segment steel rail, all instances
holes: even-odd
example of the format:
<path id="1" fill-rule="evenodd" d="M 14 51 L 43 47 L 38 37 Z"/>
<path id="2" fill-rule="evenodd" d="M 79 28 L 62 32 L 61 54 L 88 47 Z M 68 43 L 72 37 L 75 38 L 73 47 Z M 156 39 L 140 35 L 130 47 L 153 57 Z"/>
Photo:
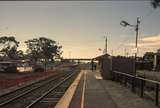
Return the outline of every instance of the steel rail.
<path id="1" fill-rule="evenodd" d="M 40 80 L 38 80 L 32 83 L 26 85 L 19 88 L 15 89 L 14 90 L 4 94 L 0 95 L 0 98 L 4 97 L 13 93 L 19 91 L 28 87 L 33 86 L 46 80 L 47 79 L 49 79 L 53 77 L 53 76 L 57 76 L 59 74 L 56 74 L 49 76 L 45 78 L 43 78 Z"/>
<path id="2" fill-rule="evenodd" d="M 26 107 L 27 108 L 31 108 L 37 103 L 41 100 L 51 92 L 60 86 L 64 83 L 65 83 L 65 81 L 69 80 L 72 76 L 76 74 L 76 73 L 77 72 L 73 73 L 66 78 L 61 81 L 53 87 L 46 92 L 38 98 L 31 103 L 31 104 Z"/>
<path id="3" fill-rule="evenodd" d="M 42 87 L 48 83 L 52 82 L 53 81 L 54 81 L 59 78 L 63 76 L 64 75 L 61 76 L 61 73 L 59 76 L 55 76 L 55 78 L 43 84 L 33 88 L 27 91 L 22 93 L 22 94 L 17 95 L 17 96 L 10 99 L 2 103 L 0 103 L 0 107 L 1 107 L 19 98 L 25 95 L 26 94 L 27 94 L 35 90 L 40 88 L 41 87 Z"/>

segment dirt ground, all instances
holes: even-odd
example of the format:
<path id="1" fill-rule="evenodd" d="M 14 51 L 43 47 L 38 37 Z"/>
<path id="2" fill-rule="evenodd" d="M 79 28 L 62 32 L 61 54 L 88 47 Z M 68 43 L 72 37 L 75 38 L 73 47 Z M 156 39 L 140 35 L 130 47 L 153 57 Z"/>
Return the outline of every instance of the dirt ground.
<path id="1" fill-rule="evenodd" d="M 48 70 L 47 72 L 34 72 L 20 73 L 21 72 L 13 73 L 4 73 L 0 72 L 0 90 L 8 88 L 13 86 L 18 85 L 22 83 L 34 80 L 36 80 L 43 77 L 48 76 L 51 74 L 55 74 L 56 72 L 52 70 Z"/>

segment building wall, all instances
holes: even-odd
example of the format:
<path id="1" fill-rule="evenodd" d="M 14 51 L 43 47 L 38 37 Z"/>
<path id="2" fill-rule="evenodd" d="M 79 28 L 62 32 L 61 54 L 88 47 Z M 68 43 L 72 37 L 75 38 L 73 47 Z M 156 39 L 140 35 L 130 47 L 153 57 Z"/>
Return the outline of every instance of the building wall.
<path id="1" fill-rule="evenodd" d="M 99 68 L 100 66 L 100 71 L 103 78 L 106 79 L 111 79 L 112 77 L 112 71 L 111 73 L 112 69 L 111 66 L 112 68 L 111 64 L 112 65 L 111 61 L 112 63 L 111 59 L 112 61 L 112 59 L 108 57 L 103 57 L 105 58 L 101 58 L 99 61 L 99 66 L 100 64 Z"/>
<path id="2" fill-rule="evenodd" d="M 134 59 L 122 57 L 118 57 L 106 56 L 107 57 L 103 57 L 99 59 L 100 70 L 101 74 L 104 79 L 112 79 L 113 75 L 113 71 L 117 71 L 126 73 L 130 74 L 134 74 L 135 70 L 134 63 Z"/>
<path id="3" fill-rule="evenodd" d="M 117 71 L 126 73 L 130 74 L 134 74 L 135 70 L 134 59 L 130 58 L 122 57 L 112 57 L 112 65 L 113 71 Z"/>

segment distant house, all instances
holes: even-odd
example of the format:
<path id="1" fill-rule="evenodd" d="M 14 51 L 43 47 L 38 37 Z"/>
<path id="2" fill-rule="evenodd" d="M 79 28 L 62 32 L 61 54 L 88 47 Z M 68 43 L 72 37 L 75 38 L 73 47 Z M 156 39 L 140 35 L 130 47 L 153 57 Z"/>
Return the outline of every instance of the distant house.
<path id="1" fill-rule="evenodd" d="M 0 61 L 0 72 L 31 72 L 33 70 L 32 66 L 30 62 L 30 60 L 7 60 L 3 61 Z"/>
<path id="2" fill-rule="evenodd" d="M 0 72 L 17 72 L 17 67 L 15 62 L 9 61 L 0 61 Z"/>

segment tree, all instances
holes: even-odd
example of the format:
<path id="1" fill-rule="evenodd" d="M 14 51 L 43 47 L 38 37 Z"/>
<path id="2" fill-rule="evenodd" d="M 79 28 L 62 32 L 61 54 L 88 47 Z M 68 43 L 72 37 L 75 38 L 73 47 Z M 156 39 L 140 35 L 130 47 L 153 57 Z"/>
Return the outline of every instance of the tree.
<path id="1" fill-rule="evenodd" d="M 28 49 L 26 51 L 27 54 L 31 60 L 36 62 L 38 59 L 39 57 L 40 59 L 40 49 L 39 40 L 37 39 L 32 39 L 30 40 L 25 41 L 26 45 L 27 44 Z"/>
<path id="2" fill-rule="evenodd" d="M 43 62 L 45 66 L 45 70 L 46 70 L 46 66 L 49 60 L 50 61 L 55 61 L 53 60 L 57 57 L 60 57 L 61 53 L 62 54 L 61 50 L 62 46 L 58 45 L 56 41 L 43 37 L 39 37 L 41 38 L 36 38 L 29 40 L 25 41 L 26 45 L 27 43 L 28 50 L 27 48 L 27 53 L 31 60 L 33 60 L 35 68 L 38 66 L 36 64 L 38 60 L 43 61 L 41 60 L 45 61 Z"/>
<path id="3" fill-rule="evenodd" d="M 0 37 L 0 43 L 1 47 L 0 52 L 4 52 L 10 59 L 15 59 L 16 57 L 17 48 L 19 44 L 19 43 L 15 38 L 14 36 L 8 36 L 10 37 L 4 36 L 2 37 Z"/>
<path id="4" fill-rule="evenodd" d="M 153 8 L 155 8 L 160 7 L 160 0 L 152 0 L 152 4 Z"/>
<path id="5" fill-rule="evenodd" d="M 39 38 L 40 42 L 41 49 L 41 53 L 43 57 L 43 58 L 48 60 L 51 59 L 49 60 L 54 60 L 54 58 L 58 56 L 58 58 L 61 54 L 61 50 L 59 50 L 63 47 L 61 46 L 59 46 L 56 42 L 56 41 L 43 37 L 41 37 Z"/>
<path id="6" fill-rule="evenodd" d="M 18 50 L 16 53 L 18 59 L 24 59 L 24 55 L 25 56 L 23 51 L 22 50 Z"/>
<path id="7" fill-rule="evenodd" d="M 153 61 L 154 59 L 154 53 L 152 52 L 146 52 L 143 57 L 143 59 L 149 61 Z"/>
<path id="8" fill-rule="evenodd" d="M 38 59 L 42 59 L 46 61 L 47 60 L 51 60 L 53 61 L 55 57 L 60 56 L 62 52 L 61 51 L 62 46 L 59 46 L 56 41 L 43 37 L 39 37 L 41 38 L 36 38 L 29 40 L 25 41 L 26 45 L 27 43 L 27 48 L 28 46 L 27 52 L 31 58 L 32 59 L 34 59 L 35 63 Z"/>

